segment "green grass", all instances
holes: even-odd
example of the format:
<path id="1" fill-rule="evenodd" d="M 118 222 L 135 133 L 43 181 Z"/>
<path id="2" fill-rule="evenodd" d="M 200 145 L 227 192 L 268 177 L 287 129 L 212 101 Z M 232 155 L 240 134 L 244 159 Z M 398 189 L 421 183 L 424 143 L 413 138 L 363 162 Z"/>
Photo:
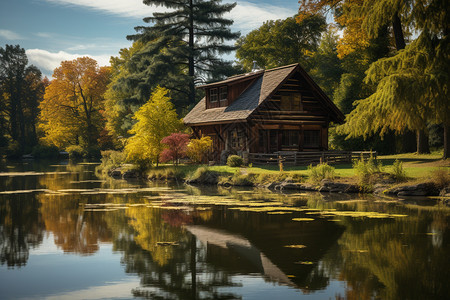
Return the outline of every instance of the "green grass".
<path id="1" fill-rule="evenodd" d="M 391 172 L 394 163 L 396 159 L 403 162 L 403 166 L 407 176 L 414 179 L 418 179 L 424 177 L 429 177 L 432 172 L 438 169 L 442 169 L 450 171 L 450 160 L 442 161 L 442 151 L 429 154 L 418 155 L 414 153 L 408 153 L 393 155 L 378 156 L 377 159 L 382 162 L 383 168 L 385 172 Z M 276 165 L 260 165 L 249 167 L 231 167 L 225 165 L 221 166 L 207 166 L 209 170 L 232 175 L 238 171 L 247 174 L 247 173 L 261 175 L 259 174 L 275 175 L 279 174 L 279 167 Z M 158 167 L 152 168 L 150 172 L 155 172 L 162 171 L 167 168 L 173 168 L 186 175 L 195 171 L 200 165 L 180 165 L 176 167 L 171 164 L 162 164 Z M 356 176 L 352 164 L 334 164 L 336 177 L 343 178 L 351 178 Z M 284 166 L 283 174 L 288 176 L 299 175 L 305 177 L 309 177 L 308 166 Z"/>

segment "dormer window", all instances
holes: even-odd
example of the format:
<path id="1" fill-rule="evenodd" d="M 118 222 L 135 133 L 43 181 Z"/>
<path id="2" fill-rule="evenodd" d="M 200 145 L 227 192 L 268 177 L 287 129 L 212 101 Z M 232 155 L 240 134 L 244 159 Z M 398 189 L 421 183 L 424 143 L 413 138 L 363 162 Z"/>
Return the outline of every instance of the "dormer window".
<path id="1" fill-rule="evenodd" d="M 226 86 L 224 87 L 220 87 L 219 99 L 220 101 L 224 101 L 227 100 L 228 94 L 228 90 Z"/>
<path id="2" fill-rule="evenodd" d="M 217 88 L 213 88 L 211 89 L 210 90 L 210 102 L 213 103 L 218 101 L 218 90 Z"/>

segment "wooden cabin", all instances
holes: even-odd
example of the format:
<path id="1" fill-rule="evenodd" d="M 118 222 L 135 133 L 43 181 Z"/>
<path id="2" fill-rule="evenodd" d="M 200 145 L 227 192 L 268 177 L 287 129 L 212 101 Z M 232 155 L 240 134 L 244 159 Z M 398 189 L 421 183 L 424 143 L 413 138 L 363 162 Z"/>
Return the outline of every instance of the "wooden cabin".
<path id="1" fill-rule="evenodd" d="M 339 123 L 344 122 L 344 115 L 302 68 L 298 63 L 268 70 L 262 70 L 230 77 L 222 81 L 204 85 L 197 87 L 205 90 L 205 97 L 184 117 L 184 123 L 192 128 L 195 136 L 209 136 L 213 139 L 214 159 L 218 160 L 222 151 L 227 150 L 228 153 L 240 153 L 244 151 L 251 153 L 269 153 L 313 151 L 328 151 L 328 129 L 330 122 Z"/>

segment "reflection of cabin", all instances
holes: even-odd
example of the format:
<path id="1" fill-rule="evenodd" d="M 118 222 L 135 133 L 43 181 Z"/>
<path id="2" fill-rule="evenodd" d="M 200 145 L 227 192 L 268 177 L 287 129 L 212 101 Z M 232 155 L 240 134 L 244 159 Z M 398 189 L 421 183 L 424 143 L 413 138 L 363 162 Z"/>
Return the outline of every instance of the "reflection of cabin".
<path id="1" fill-rule="evenodd" d="M 204 85 L 199 87 L 205 90 L 206 96 L 184 117 L 184 123 L 192 128 L 196 137 L 211 136 L 214 146 L 214 154 L 219 155 L 224 149 L 233 152 L 246 151 L 250 153 L 274 153 L 282 151 L 321 151 L 328 150 L 328 129 L 330 122 L 342 123 L 345 117 L 334 104 L 303 69 L 297 64 L 267 70 L 263 70 L 231 77 L 223 81 Z"/>

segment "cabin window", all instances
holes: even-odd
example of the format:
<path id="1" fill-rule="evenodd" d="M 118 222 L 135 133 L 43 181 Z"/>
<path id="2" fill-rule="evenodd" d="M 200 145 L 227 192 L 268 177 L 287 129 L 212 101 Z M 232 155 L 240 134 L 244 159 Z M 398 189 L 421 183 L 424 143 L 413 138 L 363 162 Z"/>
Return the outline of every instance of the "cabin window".
<path id="1" fill-rule="evenodd" d="M 230 135 L 231 147 L 235 150 L 241 150 L 245 149 L 245 141 L 246 141 L 245 137 L 245 133 L 243 129 L 239 128 L 236 128 L 230 131 Z"/>
<path id="2" fill-rule="evenodd" d="M 307 148 L 319 148 L 320 144 L 320 131 L 318 130 L 305 130 L 304 133 L 304 147 Z"/>
<path id="3" fill-rule="evenodd" d="M 220 89 L 219 98 L 220 101 L 224 101 L 227 100 L 228 94 L 228 90 L 226 86 L 225 87 L 221 87 Z"/>
<path id="4" fill-rule="evenodd" d="M 301 95 L 299 94 L 294 94 L 296 95 L 291 95 L 281 96 L 281 103 L 280 107 L 282 111 L 302 111 Z"/>
<path id="5" fill-rule="evenodd" d="M 219 101 L 218 100 L 218 90 L 217 88 L 214 88 L 210 89 L 210 101 L 211 103 Z"/>
<path id="6" fill-rule="evenodd" d="M 284 130 L 282 133 L 282 146 L 285 147 L 290 147 L 294 148 L 295 146 L 297 149 L 298 145 L 299 135 L 299 131 L 295 130 Z"/>

